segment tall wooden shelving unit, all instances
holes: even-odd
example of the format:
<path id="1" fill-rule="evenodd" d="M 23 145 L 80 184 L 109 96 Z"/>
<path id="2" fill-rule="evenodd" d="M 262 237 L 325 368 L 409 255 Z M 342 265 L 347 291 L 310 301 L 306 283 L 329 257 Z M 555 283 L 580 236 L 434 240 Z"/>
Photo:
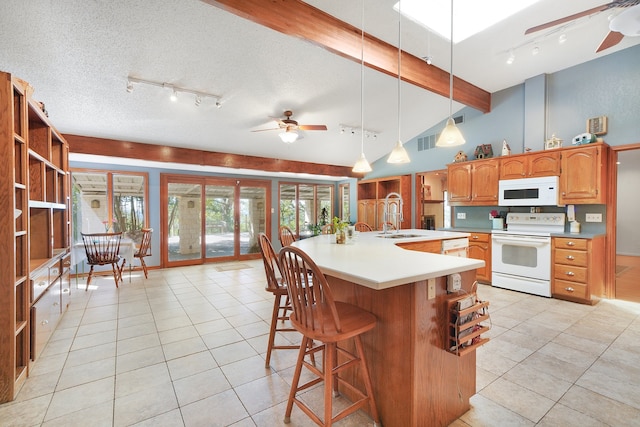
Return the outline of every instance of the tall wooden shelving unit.
<path id="1" fill-rule="evenodd" d="M 39 327 L 34 321 L 39 298 L 48 293 L 55 294 L 60 301 L 56 305 L 60 317 L 69 293 L 68 280 L 64 281 L 67 292 L 63 291 L 63 281 L 64 265 L 68 265 L 69 237 L 68 145 L 52 126 L 38 103 L 31 99 L 32 88 L 25 82 L 7 73 L 0 72 L 0 156 L 3 160 L 0 164 L 0 259 L 0 403 L 13 400 L 27 377 L 30 363 L 36 358 L 33 347 Z M 45 286 L 33 280 L 34 271 L 47 268 L 49 274 L 56 272 L 60 291 L 52 289 L 53 282 L 48 278 Z"/>

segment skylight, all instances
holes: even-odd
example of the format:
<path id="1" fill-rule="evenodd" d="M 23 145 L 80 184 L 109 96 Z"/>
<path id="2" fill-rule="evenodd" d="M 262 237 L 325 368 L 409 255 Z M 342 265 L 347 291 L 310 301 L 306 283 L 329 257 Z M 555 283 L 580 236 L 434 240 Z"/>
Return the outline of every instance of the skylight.
<path id="1" fill-rule="evenodd" d="M 482 31 L 534 4 L 540 0 L 486 0 L 482 1 L 474 0 L 454 0 L 454 43 L 457 43 Z M 414 21 L 448 40 L 450 39 L 450 15 L 451 5 L 450 0 L 402 0 L 402 15 Z M 393 8 L 398 11 L 398 2 Z"/>

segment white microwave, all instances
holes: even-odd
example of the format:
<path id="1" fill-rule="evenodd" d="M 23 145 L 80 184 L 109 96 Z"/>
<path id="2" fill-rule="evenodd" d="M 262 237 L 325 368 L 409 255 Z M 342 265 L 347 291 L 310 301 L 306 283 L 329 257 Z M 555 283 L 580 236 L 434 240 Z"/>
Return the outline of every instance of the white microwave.
<path id="1" fill-rule="evenodd" d="M 508 180 L 499 180 L 499 206 L 558 206 L 558 194 L 559 180 L 558 176 L 548 176 L 544 177 L 528 178 Z"/>

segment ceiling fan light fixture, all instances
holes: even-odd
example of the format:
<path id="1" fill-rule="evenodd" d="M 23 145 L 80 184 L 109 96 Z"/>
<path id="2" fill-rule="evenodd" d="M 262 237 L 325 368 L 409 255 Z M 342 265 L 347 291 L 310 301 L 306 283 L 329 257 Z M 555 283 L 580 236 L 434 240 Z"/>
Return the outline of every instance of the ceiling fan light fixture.
<path id="1" fill-rule="evenodd" d="M 290 144 L 294 142 L 298 139 L 298 134 L 296 130 L 287 128 L 287 129 L 280 133 L 279 136 L 284 143 Z"/>
<path id="2" fill-rule="evenodd" d="M 610 30 L 621 33 L 625 36 L 636 36 L 640 35 L 640 4 L 629 8 L 610 20 Z"/>

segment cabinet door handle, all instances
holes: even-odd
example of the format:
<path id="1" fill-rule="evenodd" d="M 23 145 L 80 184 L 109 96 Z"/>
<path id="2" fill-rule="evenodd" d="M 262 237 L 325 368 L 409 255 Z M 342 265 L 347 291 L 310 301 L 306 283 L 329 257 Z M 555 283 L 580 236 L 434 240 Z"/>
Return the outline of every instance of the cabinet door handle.
<path id="1" fill-rule="evenodd" d="M 476 240 L 479 238 L 477 235 L 472 236 L 473 239 Z"/>
<path id="2" fill-rule="evenodd" d="M 574 256 L 570 255 L 566 256 L 566 259 L 570 260 L 574 260 L 575 259 Z"/>
<path id="3" fill-rule="evenodd" d="M 575 246 L 575 242 L 571 241 L 569 241 L 568 243 L 567 241 L 567 246 Z"/>
<path id="4" fill-rule="evenodd" d="M 570 271 L 569 271 L 565 273 L 567 276 L 573 276 L 575 275 L 574 272 Z"/>
<path id="5" fill-rule="evenodd" d="M 566 194 L 566 192 L 562 192 L 562 195 L 565 196 Z"/>
<path id="6" fill-rule="evenodd" d="M 569 292 L 574 292 L 574 288 L 570 287 L 566 287 L 565 290 Z"/>

